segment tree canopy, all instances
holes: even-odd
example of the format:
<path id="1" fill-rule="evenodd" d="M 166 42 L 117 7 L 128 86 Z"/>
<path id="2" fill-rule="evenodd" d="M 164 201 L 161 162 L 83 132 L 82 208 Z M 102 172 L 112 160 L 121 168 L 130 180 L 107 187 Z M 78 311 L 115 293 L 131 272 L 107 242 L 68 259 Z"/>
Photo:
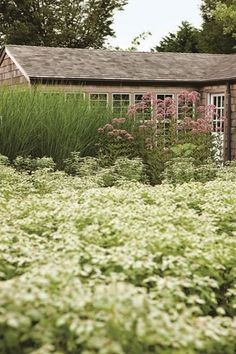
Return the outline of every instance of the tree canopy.
<path id="1" fill-rule="evenodd" d="M 154 50 L 161 52 L 194 52 L 192 53 L 198 52 L 198 47 L 197 49 L 198 41 L 198 30 L 192 26 L 189 22 L 185 21 L 183 21 L 179 27 L 178 31 L 175 33 L 170 33 L 165 37 L 161 40 L 160 44 L 155 47 Z"/>
<path id="2" fill-rule="evenodd" d="M 88 47 L 98 48 L 102 47 L 105 41 L 108 36 L 114 36 L 114 31 L 111 26 L 113 22 L 113 15 L 115 10 L 122 10 L 129 0 L 23 0 L 19 1 L 13 0 L 0 0 L 0 46 L 5 43 L 12 44 L 31 45 L 54 46 L 83 48 Z"/>
<path id="3" fill-rule="evenodd" d="M 218 53 L 236 53 L 236 0 L 202 0 L 201 9 L 202 21 L 202 26 L 199 30 L 189 23 L 185 21 L 179 27 L 176 33 L 170 33 L 160 41 L 160 44 L 153 49 L 158 51 L 181 52 Z"/>
<path id="4" fill-rule="evenodd" d="M 223 5 L 227 7 L 232 5 L 235 0 L 203 0 L 202 3 L 201 9 L 203 21 L 202 28 L 199 35 L 199 42 L 198 47 L 200 52 L 213 53 L 235 53 L 236 51 L 235 47 L 236 41 L 231 32 L 225 32 L 224 23 L 218 19 L 220 15 L 216 16 L 216 10 Z"/>
<path id="5" fill-rule="evenodd" d="M 225 33 L 232 34 L 235 39 L 236 37 L 236 0 L 235 0 L 230 4 L 226 4 L 218 3 L 214 14 L 216 19 L 223 25 L 224 31 Z"/>

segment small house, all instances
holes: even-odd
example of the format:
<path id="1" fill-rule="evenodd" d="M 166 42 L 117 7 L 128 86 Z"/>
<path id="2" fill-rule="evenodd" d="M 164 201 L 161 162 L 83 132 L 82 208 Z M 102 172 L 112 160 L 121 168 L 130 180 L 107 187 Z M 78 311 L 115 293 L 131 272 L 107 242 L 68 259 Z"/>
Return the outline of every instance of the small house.
<path id="1" fill-rule="evenodd" d="M 68 94 L 75 95 L 81 93 L 93 101 L 111 105 L 119 117 L 126 111 L 129 105 L 140 101 L 144 93 L 150 92 L 158 98 L 172 97 L 176 98 L 178 94 L 185 90 L 200 92 L 203 105 L 214 104 L 218 115 L 215 124 L 224 134 L 224 155 L 226 160 L 236 159 L 236 54 L 217 54 L 175 53 L 139 52 L 62 48 L 43 47 L 12 45 L 7 45 L 0 50 L 0 86 L 15 86 L 26 85 L 30 86 L 45 85 L 45 91 L 51 86 L 54 91 L 63 90 Z M 219 118 L 225 116 L 225 121 L 223 125 Z"/>

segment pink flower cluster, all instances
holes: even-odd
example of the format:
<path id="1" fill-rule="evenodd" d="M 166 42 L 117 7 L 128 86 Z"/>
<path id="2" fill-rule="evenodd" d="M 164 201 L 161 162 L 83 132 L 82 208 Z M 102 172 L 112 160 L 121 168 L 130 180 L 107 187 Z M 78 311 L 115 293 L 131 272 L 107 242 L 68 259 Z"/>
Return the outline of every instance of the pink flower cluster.
<path id="1" fill-rule="evenodd" d="M 104 127 L 98 128 L 98 133 L 107 135 L 110 138 L 114 137 L 113 138 L 129 140 L 129 141 L 134 140 L 133 136 L 130 133 L 123 129 L 117 129 L 111 124 L 106 124 Z M 112 124 L 118 124 L 123 123 L 125 122 L 125 118 L 114 118 L 112 122 L 114 123 Z"/>
<path id="2" fill-rule="evenodd" d="M 200 101 L 200 93 L 196 91 L 189 92 L 187 91 L 183 91 L 178 97 L 178 103 L 181 104 L 186 104 L 188 106 L 190 104 L 195 104 Z"/>
<path id="3" fill-rule="evenodd" d="M 126 119 L 127 118 L 114 118 L 112 121 L 113 124 L 120 124 L 125 123 Z"/>
<path id="4" fill-rule="evenodd" d="M 203 134 L 211 132 L 213 129 L 212 121 L 211 119 L 199 118 L 195 120 L 191 119 L 193 118 L 185 117 L 178 125 L 178 130 L 181 130 L 190 131 L 195 134 Z"/>

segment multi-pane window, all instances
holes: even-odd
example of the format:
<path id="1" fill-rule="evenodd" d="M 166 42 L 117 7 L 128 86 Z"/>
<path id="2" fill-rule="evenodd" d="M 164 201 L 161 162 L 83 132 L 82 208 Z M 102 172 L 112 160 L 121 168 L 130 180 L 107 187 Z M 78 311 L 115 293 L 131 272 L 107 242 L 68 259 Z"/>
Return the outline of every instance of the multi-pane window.
<path id="1" fill-rule="evenodd" d="M 90 103 L 92 107 L 93 106 L 105 107 L 103 108 L 107 107 L 108 99 L 108 94 L 104 93 L 91 93 L 90 96 Z"/>
<path id="2" fill-rule="evenodd" d="M 140 117 L 142 120 L 146 120 L 151 118 L 152 110 L 152 103 L 150 99 L 145 99 L 145 95 L 143 94 L 135 94 L 134 97 L 135 101 L 135 105 L 138 105 L 139 107 L 137 110 L 136 116 Z"/>
<path id="3" fill-rule="evenodd" d="M 174 95 L 172 94 L 157 94 L 156 98 L 162 100 L 166 99 L 164 98 L 169 98 L 174 99 Z"/>
<path id="4" fill-rule="evenodd" d="M 192 100 L 188 98 L 188 94 L 186 93 L 182 93 L 184 94 L 178 94 L 177 97 L 177 119 L 180 120 L 184 119 L 186 117 L 195 118 L 196 116 L 196 104 Z"/>
<path id="5" fill-rule="evenodd" d="M 119 94 L 113 94 L 112 97 L 112 102 L 113 112 L 117 115 L 121 116 L 125 114 L 127 114 L 129 105 L 130 105 L 130 94 L 121 94 L 117 93 Z"/>
<path id="6" fill-rule="evenodd" d="M 49 98 L 54 97 L 58 97 L 64 93 L 60 92 L 55 92 L 47 91 L 49 92 L 44 91 L 46 92 L 41 92 L 41 94 L 45 97 Z"/>
<path id="7" fill-rule="evenodd" d="M 70 101 L 74 102 L 83 100 L 85 98 L 85 94 L 81 92 L 67 92 L 69 93 L 65 93 L 65 95 L 66 101 Z"/>
<path id="8" fill-rule="evenodd" d="M 210 103 L 214 105 L 215 107 L 215 113 L 216 113 L 213 120 L 213 130 L 217 132 L 223 132 L 224 130 L 224 122 L 222 118 L 224 117 L 225 109 L 225 97 L 223 93 L 219 93 L 217 94 L 211 94 L 210 97 Z"/>

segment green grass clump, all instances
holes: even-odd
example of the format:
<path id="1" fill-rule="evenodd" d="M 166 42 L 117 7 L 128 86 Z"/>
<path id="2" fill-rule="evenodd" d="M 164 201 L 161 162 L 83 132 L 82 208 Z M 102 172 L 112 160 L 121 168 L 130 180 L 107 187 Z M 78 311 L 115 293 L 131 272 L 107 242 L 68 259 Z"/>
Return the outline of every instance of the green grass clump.
<path id="1" fill-rule="evenodd" d="M 52 157 L 56 163 L 60 165 L 63 159 L 67 158 L 72 151 L 80 151 L 83 156 L 87 154 L 94 155 L 96 152 L 96 145 L 98 137 L 97 130 L 102 125 L 111 120 L 112 111 L 103 107 L 95 106 L 90 107 L 88 100 L 78 97 L 78 94 L 74 100 L 72 95 L 65 99 L 65 92 L 60 92 L 56 93 L 49 91 L 46 93 L 41 90 L 27 89 L 13 89 L 2 88 L 0 91 L 0 153 L 7 156 L 12 160 L 19 156 L 45 157 L 44 156 Z"/>

